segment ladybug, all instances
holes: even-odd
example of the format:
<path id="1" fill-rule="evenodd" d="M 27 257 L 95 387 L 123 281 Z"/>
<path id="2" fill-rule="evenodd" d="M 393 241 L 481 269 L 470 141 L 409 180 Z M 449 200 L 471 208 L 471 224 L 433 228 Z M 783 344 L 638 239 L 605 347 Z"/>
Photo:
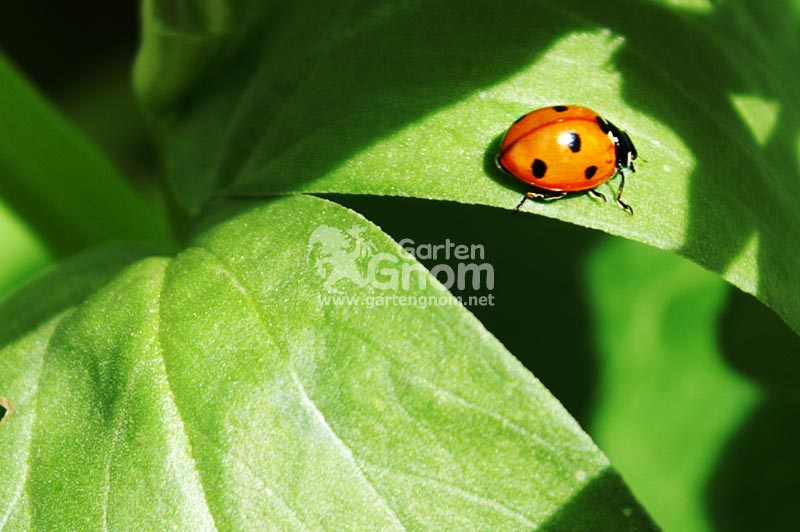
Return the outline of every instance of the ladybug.
<path id="1" fill-rule="evenodd" d="M 624 168 L 635 172 L 633 161 L 637 159 L 637 152 L 629 135 L 591 109 L 575 105 L 557 105 L 531 111 L 514 122 L 503 138 L 496 161 L 500 169 L 536 188 L 528 191 L 516 207 L 517 212 L 527 199 L 554 200 L 564 197 L 569 193 L 586 191 L 593 196 L 606 201 L 606 197 L 595 188 L 619 174 L 621 179 L 616 195 L 616 204 L 632 215 L 634 210 L 621 200 L 625 179 Z"/>

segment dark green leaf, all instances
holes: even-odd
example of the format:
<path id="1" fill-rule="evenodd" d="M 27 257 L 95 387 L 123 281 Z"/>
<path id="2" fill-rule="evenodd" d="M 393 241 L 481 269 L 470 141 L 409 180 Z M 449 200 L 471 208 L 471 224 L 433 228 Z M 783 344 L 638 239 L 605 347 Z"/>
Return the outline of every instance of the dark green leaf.
<path id="1" fill-rule="evenodd" d="M 141 100 L 149 110 L 155 113 L 162 113 L 179 104 L 181 99 L 187 97 L 204 76 L 213 71 L 213 67 L 229 54 L 238 48 L 266 9 L 268 2 L 249 0 L 238 2 L 193 0 L 176 2 L 165 0 L 143 0 L 141 4 L 142 36 L 140 47 L 134 70 L 134 83 Z"/>

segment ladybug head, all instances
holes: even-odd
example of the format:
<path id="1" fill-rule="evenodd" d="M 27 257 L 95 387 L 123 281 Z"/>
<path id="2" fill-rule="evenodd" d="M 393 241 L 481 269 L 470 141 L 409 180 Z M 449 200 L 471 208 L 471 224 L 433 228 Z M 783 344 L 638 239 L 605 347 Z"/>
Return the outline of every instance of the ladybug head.
<path id="1" fill-rule="evenodd" d="M 617 163 L 634 171 L 633 161 L 637 159 L 637 151 L 632 141 L 627 133 L 621 130 L 617 130 L 618 135 L 615 143 L 616 147 L 616 153 Z"/>
<path id="2" fill-rule="evenodd" d="M 637 159 L 638 154 L 634 145 L 628 134 L 620 129 L 612 123 L 598 116 L 597 121 L 600 127 L 609 137 L 615 143 L 616 161 L 617 168 L 629 168 L 634 171 L 633 161 Z"/>

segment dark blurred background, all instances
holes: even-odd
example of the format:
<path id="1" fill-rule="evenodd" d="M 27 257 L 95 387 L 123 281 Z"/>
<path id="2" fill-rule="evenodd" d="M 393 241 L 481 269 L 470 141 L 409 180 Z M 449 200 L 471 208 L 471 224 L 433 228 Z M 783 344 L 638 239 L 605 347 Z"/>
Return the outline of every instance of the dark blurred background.
<path id="1" fill-rule="evenodd" d="M 115 2 L 89 1 L 57 2 L 34 0 L 27 2 L 8 2 L 3 7 L 3 15 L 0 19 L 0 43 L 4 50 L 29 77 L 49 95 L 58 98 L 76 80 L 95 73 L 99 66 L 107 66 L 126 60 L 130 61 L 135 53 L 138 36 L 138 2 Z"/>

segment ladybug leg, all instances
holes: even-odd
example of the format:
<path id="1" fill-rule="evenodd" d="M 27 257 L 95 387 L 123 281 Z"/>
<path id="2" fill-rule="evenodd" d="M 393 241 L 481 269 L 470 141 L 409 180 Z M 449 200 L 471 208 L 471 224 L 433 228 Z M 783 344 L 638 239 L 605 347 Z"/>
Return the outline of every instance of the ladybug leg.
<path id="1" fill-rule="evenodd" d="M 632 215 L 634 214 L 632 207 L 621 200 L 621 196 L 624 188 L 625 180 L 625 174 L 620 167 L 617 172 L 620 174 L 621 178 L 620 184 L 616 194 L 616 202 L 618 206 Z"/>
<path id="2" fill-rule="evenodd" d="M 515 208 L 515 212 L 518 212 L 526 200 L 533 199 L 550 202 L 564 197 L 568 193 L 562 192 L 547 193 L 535 191 L 527 191 Z"/>
<path id="3" fill-rule="evenodd" d="M 601 193 L 595 189 L 589 189 L 588 192 L 590 195 L 596 198 L 600 199 L 604 202 L 608 201 L 607 200 L 604 194 Z"/>

